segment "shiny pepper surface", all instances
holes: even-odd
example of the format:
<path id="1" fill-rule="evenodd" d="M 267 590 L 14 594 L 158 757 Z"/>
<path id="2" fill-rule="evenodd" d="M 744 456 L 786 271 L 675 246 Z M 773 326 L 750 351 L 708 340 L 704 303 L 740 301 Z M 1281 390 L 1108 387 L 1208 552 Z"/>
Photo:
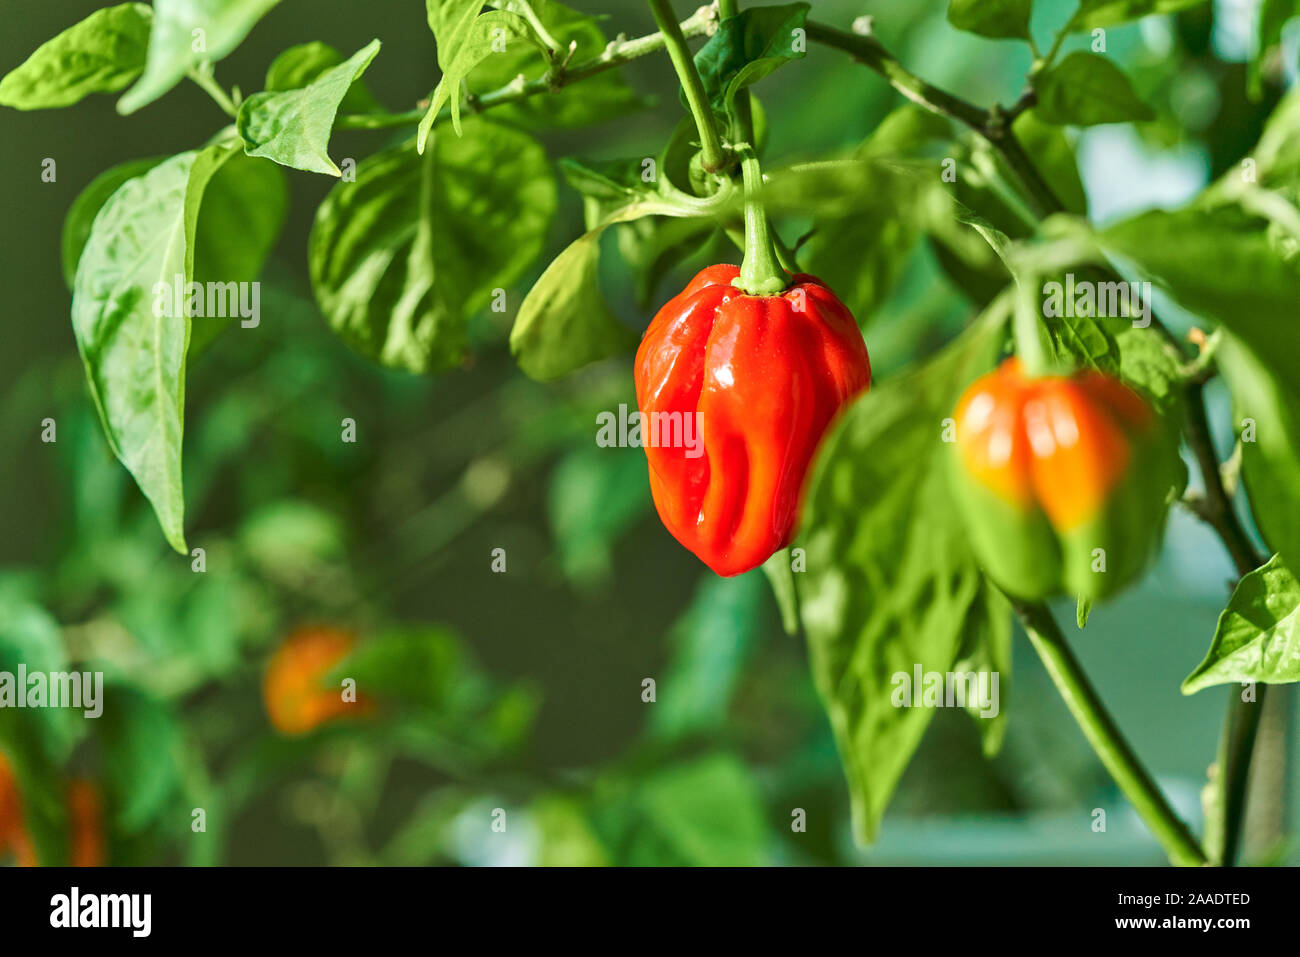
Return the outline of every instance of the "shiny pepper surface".
<path id="1" fill-rule="evenodd" d="M 1177 480 L 1177 448 L 1145 400 L 1113 378 L 1093 370 L 1066 377 L 1028 378 L 1014 357 L 970 386 L 955 411 L 957 489 L 977 555 L 992 578 L 1010 593 L 1025 598 L 1042 598 L 1062 591 L 1091 599 L 1107 597 L 1137 577 L 1147 564 L 1162 529 L 1168 493 Z"/>
<path id="2" fill-rule="evenodd" d="M 838 412 L 871 383 L 867 349 L 852 314 L 824 284 L 809 275 L 795 275 L 791 286 L 776 296 L 750 297 L 731 284 L 740 272 L 735 265 L 715 265 L 702 270 L 650 323 L 636 356 L 635 381 L 652 496 L 662 521 L 675 538 L 721 576 L 738 575 L 763 563 L 774 551 L 787 545 L 796 528 L 803 484 L 817 446 Z"/>

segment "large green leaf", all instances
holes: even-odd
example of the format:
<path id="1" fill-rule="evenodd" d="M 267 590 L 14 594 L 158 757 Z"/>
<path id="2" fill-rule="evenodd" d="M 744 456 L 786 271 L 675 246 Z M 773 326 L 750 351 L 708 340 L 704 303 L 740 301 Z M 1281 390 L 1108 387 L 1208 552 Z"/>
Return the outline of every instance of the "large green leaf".
<path id="1" fill-rule="evenodd" d="M 77 265 L 90 234 L 93 221 L 98 212 L 113 193 L 128 180 L 141 175 L 160 163 L 166 157 L 155 157 L 129 161 L 110 168 L 97 176 L 74 200 L 64 220 L 61 245 L 62 251 L 62 268 L 65 282 L 70 290 L 73 286 Z"/>
<path id="2" fill-rule="evenodd" d="M 204 192 L 195 234 L 194 280 L 201 283 L 250 283 L 258 279 L 280 235 L 288 209 L 288 189 L 283 169 L 269 160 L 236 153 L 213 175 Z M 190 356 L 194 357 L 224 329 L 245 319 L 229 309 L 226 316 L 205 316 L 191 326 Z M 239 242 L 231 242 L 231 236 L 239 236 Z"/>
<path id="3" fill-rule="evenodd" d="M 1060 125 L 1070 124 L 1084 126 L 1127 121 L 1147 121 L 1155 118 L 1154 112 L 1137 97 L 1127 76 L 1105 56 L 1077 50 L 1058 63 L 1034 77 L 1033 82 L 1038 98 L 1037 116 L 1045 122 Z"/>
<path id="4" fill-rule="evenodd" d="M 584 444 L 570 453 L 556 466 L 548 485 L 547 510 L 561 565 L 566 577 L 580 586 L 607 582 L 611 573 L 613 548 L 620 536 L 649 510 L 651 503 L 645 455 L 639 448 L 603 448 Z"/>
<path id="5" fill-rule="evenodd" d="M 26 110 L 68 106 L 93 93 L 116 92 L 136 78 L 144 68 L 149 37 L 152 9 L 145 4 L 131 2 L 99 10 L 40 46 L 27 60 L 0 80 L 0 105 Z"/>
<path id="6" fill-rule="evenodd" d="M 807 571 L 796 577 L 815 681 L 831 720 L 850 788 L 855 832 L 861 841 L 872 840 L 891 794 L 931 718 L 932 708 L 893 706 L 894 674 L 912 675 L 918 664 L 925 671 L 949 672 L 958 659 L 997 661 L 1003 625 L 995 619 L 1006 610 L 989 600 L 982 575 L 969 547 L 949 489 L 943 426 L 963 388 L 993 365 L 1000 349 L 1009 304 L 1004 296 L 969 331 L 918 369 L 874 388 L 851 407 L 823 448 L 809 489 L 803 525 L 795 541 L 806 549 Z M 981 653 L 980 635 L 994 644 Z"/>
<path id="7" fill-rule="evenodd" d="M 211 176 L 238 148 L 228 143 L 177 155 L 119 187 L 96 216 L 74 279 L 72 321 L 90 387 L 109 444 L 153 505 L 168 542 L 179 551 L 185 551 L 181 465 L 186 354 L 192 322 L 182 304 L 155 310 L 156 283 L 173 288 L 177 277 L 188 283 L 193 275 L 195 226 L 204 191 Z"/>
<path id="8" fill-rule="evenodd" d="M 341 171 L 329 156 L 327 150 L 336 114 L 353 83 L 360 77 L 380 49 L 380 41 L 376 39 L 339 65 L 325 69 L 304 87 L 278 92 L 261 92 L 249 97 L 240 106 L 236 123 L 248 155 L 266 157 L 282 165 L 307 171 L 341 176 Z"/>
<path id="9" fill-rule="evenodd" d="M 1183 682 L 1183 694 L 1191 694 L 1210 686 L 1233 682 L 1291 683 L 1300 680 L 1300 582 L 1279 556 L 1274 556 L 1269 562 L 1242 578 L 1219 619 L 1214 638 L 1205 659 Z"/>
<path id="10" fill-rule="evenodd" d="M 436 136 L 422 158 L 411 143 L 368 158 L 359 165 L 357 181 L 337 184 L 318 210 L 309 245 L 309 265 L 317 301 L 330 325 L 354 349 L 389 366 L 419 372 L 446 367 L 459 361 L 467 347 L 466 317 L 487 304 L 495 291 L 520 279 L 542 250 L 556 205 L 555 182 L 542 148 L 527 134 L 480 118 L 466 120 L 467 137 Z"/>
<path id="11" fill-rule="evenodd" d="M 1024 39 L 1029 37 L 1029 22 L 1034 0 L 950 0 L 947 15 L 948 20 L 955 28 L 992 38 Z"/>
<path id="12" fill-rule="evenodd" d="M 118 112 L 129 114 L 161 97 L 180 81 L 189 69 L 204 61 L 216 62 L 234 50 L 263 15 L 277 4 L 280 0 L 155 0 L 153 21 L 149 39 L 147 63 L 140 79 L 118 102 Z"/>

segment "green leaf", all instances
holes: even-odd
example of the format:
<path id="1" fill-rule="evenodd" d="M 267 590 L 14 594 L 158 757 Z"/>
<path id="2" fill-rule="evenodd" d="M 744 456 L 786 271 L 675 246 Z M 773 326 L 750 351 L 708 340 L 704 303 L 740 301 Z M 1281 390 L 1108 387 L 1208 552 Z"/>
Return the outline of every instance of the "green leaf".
<path id="1" fill-rule="evenodd" d="M 734 110 L 736 95 L 791 60 L 803 57 L 807 48 L 805 23 L 810 6 L 807 2 L 774 6 L 748 7 L 736 16 L 723 21 L 716 32 L 696 54 L 695 61 L 711 104 L 716 110 L 729 114 Z"/>
<path id="2" fill-rule="evenodd" d="M 967 701 L 966 710 L 980 732 L 985 757 L 993 757 L 1000 751 L 1005 735 L 1009 713 L 1007 704 L 1012 664 L 1012 609 L 1005 595 L 985 578 L 978 598 L 972 603 L 966 623 L 962 649 L 952 671 L 959 674 L 980 673 L 996 674 L 998 678 L 996 714 L 988 714 L 980 702 Z"/>
<path id="3" fill-rule="evenodd" d="M 324 72 L 343 63 L 345 59 L 336 48 L 321 42 L 310 42 L 289 47 L 280 53 L 268 69 L 263 89 L 269 92 L 280 92 L 298 89 L 308 86 Z M 339 106 L 339 110 L 345 113 L 365 113 L 381 110 L 381 106 L 368 89 L 363 79 L 357 78 L 351 85 Z"/>
<path id="4" fill-rule="evenodd" d="M 360 353 L 392 367 L 418 372 L 448 367 L 461 359 L 467 346 L 466 317 L 487 305 L 496 291 L 519 280 L 542 251 L 556 206 L 556 187 L 543 150 L 528 134 L 476 117 L 466 121 L 467 137 L 436 136 L 422 158 L 410 144 L 370 157 L 359 164 L 357 181 L 338 183 L 319 208 L 309 242 L 309 266 L 316 298 L 327 321 L 341 338 Z"/>
<path id="5" fill-rule="evenodd" d="M 90 234 L 93 220 L 109 197 L 128 180 L 141 175 L 160 163 L 166 157 L 155 157 L 143 159 L 132 160 L 110 168 L 95 178 L 74 200 L 65 218 L 62 235 L 62 268 L 66 285 L 72 290 L 77 265 Z"/>
<path id="6" fill-rule="evenodd" d="M 78 102 L 89 94 L 116 92 L 136 78 L 144 68 L 152 14 L 151 8 L 141 3 L 124 3 L 97 11 L 40 46 L 27 60 L 0 79 L 0 104 L 22 110 L 64 107 Z"/>
<path id="7" fill-rule="evenodd" d="M 1155 14 L 1168 14 L 1198 6 L 1207 0 L 1082 0 L 1077 13 L 1070 23 L 1071 29 L 1078 31 L 1109 27 Z"/>
<path id="8" fill-rule="evenodd" d="M 204 61 L 217 62 L 233 51 L 262 16 L 277 4 L 280 0 L 155 0 L 153 21 L 149 39 L 147 61 L 142 78 L 118 101 L 118 112 L 129 114 L 161 97 L 179 82 L 188 70 Z"/>
<path id="9" fill-rule="evenodd" d="M 1155 118 L 1154 112 L 1137 97 L 1127 76 L 1106 57 L 1087 52 L 1076 51 L 1060 62 L 1034 77 L 1033 82 L 1038 97 L 1037 116 L 1045 122 L 1060 125 L 1070 124 L 1084 126 L 1127 121 L 1148 121 Z"/>
<path id="10" fill-rule="evenodd" d="M 1081 631 L 1085 628 L 1090 615 L 1092 600 L 1079 595 L 1077 600 L 1076 609 L 1076 625 Z"/>
<path id="11" fill-rule="evenodd" d="M 530 40 L 533 34 L 527 22 L 517 15 L 502 11 L 490 11 L 464 24 L 459 18 L 441 32 L 434 26 L 439 66 L 443 74 L 434 92 L 428 109 L 418 128 L 417 148 L 422 154 L 428 136 L 442 107 L 450 102 L 453 126 L 457 135 L 463 135 L 460 113 L 461 108 L 460 85 L 467 75 L 483 61 L 495 54 L 507 52 L 512 44 Z M 433 28 L 432 10 L 439 0 L 429 0 L 430 23 Z M 474 9 L 481 5 L 471 4 Z"/>
<path id="12" fill-rule="evenodd" d="M 1219 619 L 1215 635 L 1205 659 L 1183 682 L 1182 692 L 1190 695 L 1206 687 L 1226 683 L 1254 681 L 1269 684 L 1291 683 L 1300 680 L 1300 582 L 1276 554 L 1269 562 L 1242 578 Z"/>
<path id="13" fill-rule="evenodd" d="M 1119 374 L 1122 380 L 1143 393 L 1163 412 L 1167 412 L 1178 402 L 1184 382 L 1179 357 L 1154 328 L 1137 328 L 1130 326 L 1116 333 L 1115 340 L 1119 353 Z"/>
<path id="14" fill-rule="evenodd" d="M 266 157 L 282 165 L 307 171 L 341 176 L 341 171 L 326 152 L 337 111 L 352 85 L 363 73 L 380 49 L 380 41 L 375 39 L 340 65 L 326 69 L 305 87 L 279 92 L 262 92 L 249 97 L 240 106 L 236 123 L 248 155 Z"/>
<path id="15" fill-rule="evenodd" d="M 257 281 L 281 233 L 288 209 L 289 198 L 285 176 L 281 168 L 271 161 L 236 153 L 216 171 L 204 192 L 195 233 L 194 281 L 202 283 L 217 282 L 226 286 L 228 297 L 235 294 L 227 284 Z M 228 308 L 226 317 L 206 315 L 192 325 L 189 353 L 193 358 L 226 328 L 245 319 Z M 231 236 L 239 236 L 239 242 L 231 242 Z"/>
<path id="16" fill-rule="evenodd" d="M 1134 262 L 1146 276 L 1162 285 L 1184 308 L 1220 323 L 1247 346 L 1282 382 L 1300 382 L 1300 350 L 1296 350 L 1293 323 L 1296 302 L 1300 301 L 1300 273 L 1278 255 L 1259 220 L 1245 216 L 1229 207 L 1212 210 L 1190 207 L 1176 212 L 1152 211 L 1110 226 L 1098 235 L 1103 247 Z"/>
<path id="17" fill-rule="evenodd" d="M 549 481 L 547 499 L 548 517 L 565 577 L 578 584 L 588 586 L 609 581 L 613 548 L 622 534 L 636 521 L 647 513 L 651 503 L 645 454 L 638 448 L 603 448 L 584 445 L 568 454 L 557 466 Z"/>
<path id="18" fill-rule="evenodd" d="M 127 833 L 137 833 L 157 818 L 176 794 L 180 783 L 179 763 L 183 742 L 181 730 L 176 718 L 165 703 L 129 685 L 113 684 L 105 688 L 106 703 L 97 728 L 101 735 L 104 781 L 119 829 Z"/>
<path id="19" fill-rule="evenodd" d="M 1087 198 L 1079 171 L 1074 149 L 1062 127 L 1043 122 L 1035 110 L 1028 110 L 1020 115 L 1014 123 L 1012 129 L 1020 143 L 1034 160 L 1035 164 L 1068 212 L 1085 217 L 1088 211 Z"/>
<path id="20" fill-rule="evenodd" d="M 949 140 L 952 132 L 946 120 L 907 104 L 888 115 L 854 155 L 861 161 L 877 164 L 879 172 L 875 186 L 854 195 L 853 199 L 832 207 L 814 220 L 815 230 L 799 255 L 808 271 L 824 280 L 850 309 L 861 325 L 866 323 L 893 289 L 928 223 L 948 219 L 946 198 L 933 176 L 904 188 L 891 188 L 891 183 L 903 178 L 889 170 L 888 162 L 915 161 Z M 781 189 L 779 172 L 774 190 Z"/>
<path id="21" fill-rule="evenodd" d="M 96 216 L 74 279 L 72 318 L 90 389 L 111 449 L 127 468 L 152 504 L 169 544 L 185 553 L 181 467 L 186 352 L 190 335 L 190 318 L 181 303 L 155 313 L 156 283 L 173 288 L 178 275 L 186 283 L 193 277 L 195 228 L 203 192 L 213 173 L 236 152 L 234 145 L 223 144 L 177 155 L 120 186 Z"/>
<path id="22" fill-rule="evenodd" d="M 493 108 L 493 115 L 500 120 L 531 128 L 569 128 L 589 125 L 624 116 L 645 106 L 648 101 L 632 91 L 621 70 L 607 70 L 556 91 Z M 533 6 L 548 31 L 561 47 L 561 56 L 568 56 L 569 46 L 575 46 L 570 64 L 582 63 L 599 57 L 607 47 L 607 40 L 596 19 L 552 0 L 540 4 L 534 0 Z M 540 50 L 531 44 L 511 43 L 506 49 L 480 62 L 467 79 L 472 94 L 479 95 L 505 87 L 521 75 L 529 82 L 540 80 L 551 69 Z M 512 3 L 496 4 L 515 13 Z"/>
<path id="23" fill-rule="evenodd" d="M 16 578 L 4 576 L 0 580 L 0 671 L 15 674 L 19 664 L 23 664 L 29 673 L 63 672 L 71 668 L 59 624 L 37 601 L 29 588 Z M 81 711 L 59 708 L 39 708 L 16 713 L 11 719 L 18 730 L 42 756 L 58 765 L 66 761 L 87 723 Z M 18 687 L 17 694 L 26 695 L 26 688 Z"/>
<path id="24" fill-rule="evenodd" d="M 669 641 L 673 653 L 668 668 L 657 684 L 656 702 L 650 721 L 651 734 L 658 738 L 677 738 L 723 725 L 741 672 L 761 638 L 767 621 L 764 612 L 766 584 L 760 575 L 750 574 L 731 578 L 706 575 L 701 580 L 689 607 L 673 626 Z"/>
<path id="25" fill-rule="evenodd" d="M 994 364 L 1004 338 L 1009 299 L 1002 296 L 971 329 L 918 369 L 875 387 L 851 406 L 822 449 L 810 486 L 799 540 L 807 550 L 807 568 L 798 585 L 815 682 L 828 712 L 849 783 L 855 833 L 861 841 L 872 840 L 891 794 L 933 714 L 932 708 L 893 706 L 894 674 L 912 675 L 915 667 L 947 673 L 962 653 L 971 654 L 973 632 L 992 642 L 1001 626 L 994 620 L 982 575 L 969 548 L 949 487 L 942 429 L 964 387 Z"/>
<path id="26" fill-rule="evenodd" d="M 1029 22 L 1034 0 L 950 0 L 947 15 L 948 22 L 958 29 L 993 38 L 1024 39 L 1029 37 Z"/>
<path id="27" fill-rule="evenodd" d="M 699 866 L 759 866 L 769 863 L 768 845 L 772 838 L 764 814 L 761 793 L 751 773 L 738 759 L 726 754 L 714 754 L 656 771 L 638 780 L 620 794 L 613 783 L 598 789 L 594 807 L 596 828 L 606 846 L 621 849 L 617 862 L 627 866 L 658 865 Z"/>
<path id="28" fill-rule="evenodd" d="M 1238 339 L 1228 334 L 1220 343 L 1215 357 L 1232 394 L 1235 427 L 1242 439 L 1241 475 L 1252 507 L 1251 511 L 1264 540 L 1291 565 L 1300 567 L 1300 396 L 1293 381 L 1289 383 L 1279 379 L 1272 369 Z"/>
<path id="29" fill-rule="evenodd" d="M 695 213 L 688 207 L 648 191 L 610 213 L 592 229 L 571 244 L 552 261 L 525 298 L 511 331 L 510 347 L 522 370 L 537 381 L 552 381 L 588 364 L 634 346 L 637 337 L 610 312 L 599 286 L 599 238 L 611 226 L 649 216 L 691 216 Z"/>

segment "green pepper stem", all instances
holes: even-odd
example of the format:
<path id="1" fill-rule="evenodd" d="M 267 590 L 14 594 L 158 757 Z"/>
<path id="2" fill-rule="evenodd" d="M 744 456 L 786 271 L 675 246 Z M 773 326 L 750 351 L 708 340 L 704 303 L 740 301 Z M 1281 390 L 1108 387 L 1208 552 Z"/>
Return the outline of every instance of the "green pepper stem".
<path id="1" fill-rule="evenodd" d="M 1101 761 L 1162 846 L 1172 863 L 1182 866 L 1201 866 L 1207 863 L 1205 854 L 1182 820 L 1176 814 L 1130 748 L 1083 671 L 1049 610 L 1041 604 L 1015 603 L 1016 610 L 1028 636 L 1065 703 Z"/>
<path id="2" fill-rule="evenodd" d="M 772 230 L 761 201 L 762 179 L 761 166 L 752 145 L 745 142 L 739 146 L 745 194 L 745 243 L 744 256 L 739 275 L 732 284 L 750 296 L 774 296 L 789 286 L 789 276 L 782 267 L 774 244 Z"/>
<path id="3" fill-rule="evenodd" d="M 705 171 L 711 173 L 721 171 L 727 164 L 727 155 L 705 92 L 703 83 L 684 35 L 667 0 L 649 0 L 649 5 L 665 41 L 665 45 L 680 81 L 701 140 L 702 160 Z"/>

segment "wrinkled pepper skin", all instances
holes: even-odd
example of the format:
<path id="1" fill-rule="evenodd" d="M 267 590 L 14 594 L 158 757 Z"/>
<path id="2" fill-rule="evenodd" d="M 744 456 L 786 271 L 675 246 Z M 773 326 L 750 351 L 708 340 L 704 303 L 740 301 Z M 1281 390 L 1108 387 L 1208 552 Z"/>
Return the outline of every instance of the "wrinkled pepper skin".
<path id="1" fill-rule="evenodd" d="M 841 408 L 869 387 L 871 374 L 866 346 L 852 314 L 822 282 L 802 273 L 779 296 L 751 297 L 731 284 L 740 272 L 736 266 L 723 264 L 705 268 L 653 318 L 639 347 L 635 369 L 636 392 L 653 501 L 664 524 L 675 538 L 720 576 L 735 576 L 761 565 L 775 551 L 787 545 L 795 532 L 805 477 L 820 441 Z"/>
<path id="2" fill-rule="evenodd" d="M 1170 490 L 1178 483 L 1177 445 L 1144 399 L 1112 377 L 1092 370 L 1065 377 L 1028 378 L 1014 357 L 971 385 L 958 403 L 955 418 L 954 488 L 977 556 L 993 580 L 1018 598 L 1037 599 L 1063 592 L 1096 600 L 1113 594 L 1142 574 L 1161 535 Z M 1094 550 L 1104 549 L 1104 572 Z"/>

